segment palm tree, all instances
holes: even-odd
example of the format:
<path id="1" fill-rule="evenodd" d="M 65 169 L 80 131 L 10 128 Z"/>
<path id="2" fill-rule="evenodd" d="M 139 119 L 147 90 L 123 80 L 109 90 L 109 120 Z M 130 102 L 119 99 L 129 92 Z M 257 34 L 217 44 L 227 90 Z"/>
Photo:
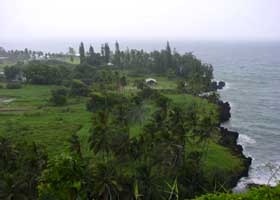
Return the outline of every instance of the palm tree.
<path id="1" fill-rule="evenodd" d="M 38 178 L 42 171 L 45 166 L 47 158 L 42 149 L 37 147 L 35 144 L 29 145 L 25 143 L 18 145 L 12 144 L 8 139 L 4 138 L 0 138 L 0 152 L 1 150 L 0 159 L 0 199 L 36 199 L 38 194 L 37 193 Z"/>
<path id="2" fill-rule="evenodd" d="M 0 155 L 0 168 L 4 170 L 12 170 L 15 166 L 15 161 L 17 157 L 18 153 L 14 147 L 13 149 L 13 145 L 12 143 L 9 139 L 2 137 L 0 137 L 0 150 L 1 154 Z"/>
<path id="3" fill-rule="evenodd" d="M 129 159 L 130 141 L 129 135 L 127 130 L 126 130 L 122 128 L 118 128 L 116 127 L 117 130 L 115 130 L 116 132 L 113 137 L 112 140 L 111 149 L 114 154 L 117 158 L 118 160 L 123 161 L 127 160 Z"/>
<path id="4" fill-rule="evenodd" d="M 109 116 L 107 112 L 98 112 L 96 116 L 94 117 L 93 124 L 91 131 L 91 136 L 89 137 L 90 149 L 92 149 L 95 154 L 100 153 L 98 152 L 103 152 L 103 159 L 105 154 L 106 154 L 107 158 L 111 149 L 111 145 L 112 133 L 113 129 L 114 128 L 110 127 Z"/>
<path id="5" fill-rule="evenodd" d="M 160 199 L 161 195 L 160 182 L 161 184 L 160 178 L 157 171 L 153 171 L 152 169 L 153 168 L 146 165 L 141 165 L 137 167 L 136 172 L 137 189 L 139 190 L 138 193 L 144 198 L 139 198 L 142 199 L 149 200 L 156 199 Z"/>
<path id="6" fill-rule="evenodd" d="M 115 200 L 120 199 L 119 197 L 120 192 L 122 189 L 121 185 L 119 183 L 119 178 L 117 174 L 116 169 L 113 165 L 113 163 L 108 162 L 106 163 L 102 163 L 98 164 L 94 170 L 93 177 L 95 181 L 94 190 L 94 194 L 95 192 L 96 199 L 107 200 Z"/>

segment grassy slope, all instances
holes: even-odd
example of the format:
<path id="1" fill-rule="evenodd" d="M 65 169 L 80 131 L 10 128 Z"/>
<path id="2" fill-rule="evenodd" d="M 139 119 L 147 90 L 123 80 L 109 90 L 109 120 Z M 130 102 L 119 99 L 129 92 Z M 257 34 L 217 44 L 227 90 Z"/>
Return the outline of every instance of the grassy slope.
<path id="1" fill-rule="evenodd" d="M 67 139 L 70 138 L 71 134 L 78 132 L 81 136 L 81 140 L 86 143 L 85 131 L 87 132 L 86 128 L 88 128 L 90 123 L 90 113 L 87 112 L 85 108 L 84 100 L 71 99 L 66 107 L 53 107 L 47 105 L 50 91 L 55 86 L 32 86 L 28 85 L 21 89 L 12 90 L 0 89 L 0 96 L 5 97 L 16 98 L 14 102 L 7 104 L 0 104 L 0 134 L 9 136 L 17 140 L 23 140 L 33 141 L 45 145 L 49 153 L 52 155 L 62 152 L 68 144 Z M 25 109 L 28 111 L 22 112 L 1 112 L 2 108 L 6 109 L 17 110 Z"/>

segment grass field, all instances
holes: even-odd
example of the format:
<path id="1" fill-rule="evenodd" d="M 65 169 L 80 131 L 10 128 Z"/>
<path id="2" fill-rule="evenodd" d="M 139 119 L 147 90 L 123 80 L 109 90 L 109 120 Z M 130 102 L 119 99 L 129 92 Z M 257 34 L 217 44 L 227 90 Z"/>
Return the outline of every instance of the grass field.
<path id="1" fill-rule="evenodd" d="M 48 104 L 51 89 L 57 86 L 47 86 L 25 85 L 24 88 L 11 90 L 5 89 L 0 89 L 0 98 L 13 99 L 15 100 L 7 104 L 0 101 L 0 135 L 4 135 L 18 141 L 25 141 L 34 142 L 45 146 L 50 157 L 54 156 L 67 150 L 69 144 L 68 140 L 72 134 L 77 133 L 80 138 L 83 149 L 82 150 L 84 154 L 89 155 L 90 153 L 87 141 L 90 133 L 91 121 L 92 114 L 86 110 L 85 102 L 88 100 L 85 98 L 70 98 L 67 105 L 62 107 L 55 107 Z M 242 169 L 241 161 L 230 153 L 230 150 L 215 143 L 217 139 L 215 137 L 209 141 L 207 155 L 205 155 L 205 161 L 204 170 L 208 173 L 210 177 L 214 177 L 217 172 L 225 174 L 232 174 Z M 198 99 L 189 95 L 175 95 L 169 94 L 167 96 L 184 109 L 184 105 L 188 105 Z M 146 121 L 142 123 L 136 123 L 130 126 L 130 132 L 132 137 L 139 135 Z M 146 115 L 145 120 L 148 121 L 155 108 L 152 104 L 146 103 L 144 110 Z M 200 107 L 205 104 L 204 100 L 200 100 Z M 193 149 L 198 147 L 187 147 Z"/>

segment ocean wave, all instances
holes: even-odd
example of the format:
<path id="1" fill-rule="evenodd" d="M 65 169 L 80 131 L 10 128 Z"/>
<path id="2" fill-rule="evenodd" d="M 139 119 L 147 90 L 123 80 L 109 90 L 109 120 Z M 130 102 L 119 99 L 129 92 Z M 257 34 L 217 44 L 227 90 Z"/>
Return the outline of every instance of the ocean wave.
<path id="1" fill-rule="evenodd" d="M 247 135 L 243 134 L 239 134 L 239 142 L 244 145 L 245 144 L 255 144 L 256 142 L 256 140 L 252 138 Z"/>
<path id="2" fill-rule="evenodd" d="M 221 90 L 225 91 L 231 88 L 231 84 L 229 82 L 225 82 L 225 87 Z"/>
<path id="3" fill-rule="evenodd" d="M 254 166 L 254 165 L 251 166 L 251 170 L 249 171 L 249 175 L 248 177 L 244 177 L 240 180 L 238 184 L 233 190 L 233 192 L 237 193 L 244 192 L 249 184 L 268 185 L 272 186 L 276 186 L 279 183 L 280 179 L 280 163 L 278 162 L 269 162 L 260 164 Z"/>

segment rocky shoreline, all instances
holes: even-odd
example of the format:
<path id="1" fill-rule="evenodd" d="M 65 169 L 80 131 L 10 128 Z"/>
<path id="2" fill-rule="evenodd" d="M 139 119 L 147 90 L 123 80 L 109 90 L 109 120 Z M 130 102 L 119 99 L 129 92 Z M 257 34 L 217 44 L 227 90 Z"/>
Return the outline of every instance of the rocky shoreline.
<path id="1" fill-rule="evenodd" d="M 230 149 L 233 154 L 234 155 L 238 157 L 242 161 L 244 169 L 235 176 L 233 176 L 230 182 L 230 185 L 232 188 L 236 186 L 241 177 L 247 177 L 249 172 L 250 166 L 252 162 L 252 158 L 250 157 L 246 157 L 243 153 L 243 148 L 242 146 L 238 144 L 238 140 L 239 134 L 238 132 L 231 131 L 226 128 L 222 127 L 222 123 L 227 122 L 230 118 L 231 117 L 230 110 L 230 104 L 227 102 L 219 101 L 218 103 L 220 110 L 220 123 L 219 128 L 222 136 L 219 142 L 222 145 Z"/>

